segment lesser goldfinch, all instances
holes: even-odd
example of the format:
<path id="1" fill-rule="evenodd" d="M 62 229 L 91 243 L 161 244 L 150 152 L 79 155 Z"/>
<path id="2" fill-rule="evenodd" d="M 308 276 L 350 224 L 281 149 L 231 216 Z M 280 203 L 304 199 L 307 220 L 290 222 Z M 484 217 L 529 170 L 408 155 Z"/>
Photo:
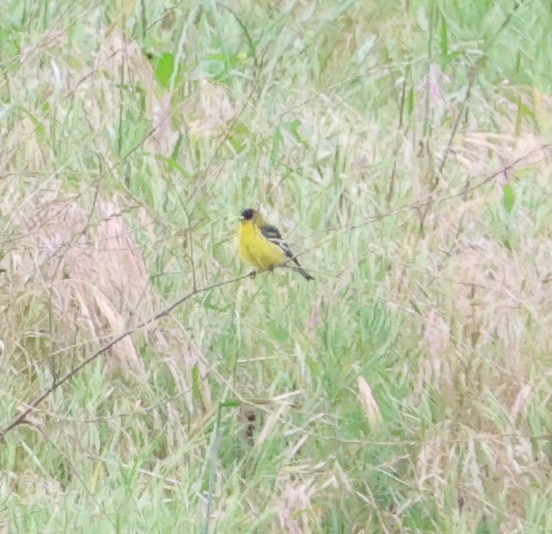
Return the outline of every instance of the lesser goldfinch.
<path id="1" fill-rule="evenodd" d="M 240 256 L 243 261 L 254 267 L 256 271 L 271 270 L 278 266 L 285 264 L 290 260 L 294 262 L 290 267 L 299 273 L 307 280 L 313 280 L 312 276 L 304 270 L 286 242 L 282 238 L 281 234 L 277 228 L 266 223 L 259 212 L 253 209 L 246 209 L 242 212 L 238 235 Z"/>

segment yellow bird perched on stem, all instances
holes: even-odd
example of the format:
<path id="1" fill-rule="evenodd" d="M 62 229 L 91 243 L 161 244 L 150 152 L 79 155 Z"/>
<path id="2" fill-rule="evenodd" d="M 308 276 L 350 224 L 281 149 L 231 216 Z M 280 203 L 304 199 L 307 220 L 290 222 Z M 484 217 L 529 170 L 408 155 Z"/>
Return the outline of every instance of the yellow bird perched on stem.
<path id="1" fill-rule="evenodd" d="M 254 267 L 256 271 L 272 270 L 276 267 L 287 264 L 290 260 L 296 265 L 288 265 L 308 280 L 315 279 L 303 269 L 288 245 L 283 239 L 278 229 L 266 223 L 259 212 L 253 209 L 246 209 L 242 212 L 238 235 L 240 256 L 243 261 Z"/>

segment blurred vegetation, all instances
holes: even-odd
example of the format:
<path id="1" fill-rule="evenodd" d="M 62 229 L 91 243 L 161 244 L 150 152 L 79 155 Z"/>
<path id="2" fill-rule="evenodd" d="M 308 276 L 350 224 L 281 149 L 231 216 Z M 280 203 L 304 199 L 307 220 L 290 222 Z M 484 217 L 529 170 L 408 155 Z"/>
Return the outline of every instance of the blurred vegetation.
<path id="1" fill-rule="evenodd" d="M 550 141 L 552 133 L 552 11 L 547 1 L 328 1 L 150 2 L 131 0 L 89 2 L 6 0 L 0 24 L 0 356 L 4 377 L 0 389 L 0 429 L 5 429 L 49 388 L 53 391 L 17 425 L 4 432 L 0 455 L 0 529 L 7 532 L 510 532 L 552 531 L 550 319 L 552 300 Z M 316 280 L 309 284 L 286 269 L 243 280 L 234 238 L 241 209 L 259 207 L 282 230 Z M 90 358 L 123 332 L 130 333 L 96 358 Z M 156 315 L 187 295 L 171 313 Z"/>

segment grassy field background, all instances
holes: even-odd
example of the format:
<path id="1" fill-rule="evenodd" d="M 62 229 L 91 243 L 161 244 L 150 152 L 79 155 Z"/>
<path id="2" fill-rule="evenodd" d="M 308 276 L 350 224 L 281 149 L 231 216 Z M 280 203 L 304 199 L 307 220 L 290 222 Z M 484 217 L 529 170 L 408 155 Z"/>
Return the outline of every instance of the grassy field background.
<path id="1" fill-rule="evenodd" d="M 0 531 L 5 532 L 62 532 L 379 533 L 410 532 L 543 533 L 552 531 L 551 427 L 552 247 L 551 159 L 552 111 L 552 11 L 547 1 L 282 1 L 190 2 L 5 0 L 0 21 L 0 343 Z M 279 226 L 316 280 L 310 283 L 286 269 L 249 279 L 237 257 L 235 235 L 241 209 L 261 206 L 269 221 Z"/>

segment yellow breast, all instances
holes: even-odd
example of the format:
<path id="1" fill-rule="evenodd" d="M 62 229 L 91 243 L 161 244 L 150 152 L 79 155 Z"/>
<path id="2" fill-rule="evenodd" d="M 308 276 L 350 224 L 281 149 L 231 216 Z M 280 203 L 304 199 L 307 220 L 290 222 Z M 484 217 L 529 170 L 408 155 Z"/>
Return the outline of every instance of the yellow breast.
<path id="1" fill-rule="evenodd" d="M 264 237 L 259 228 L 251 221 L 245 220 L 240 222 L 239 233 L 239 251 L 241 259 L 253 267 L 257 270 L 266 270 L 271 269 L 285 262 L 287 258 L 281 248 Z"/>

